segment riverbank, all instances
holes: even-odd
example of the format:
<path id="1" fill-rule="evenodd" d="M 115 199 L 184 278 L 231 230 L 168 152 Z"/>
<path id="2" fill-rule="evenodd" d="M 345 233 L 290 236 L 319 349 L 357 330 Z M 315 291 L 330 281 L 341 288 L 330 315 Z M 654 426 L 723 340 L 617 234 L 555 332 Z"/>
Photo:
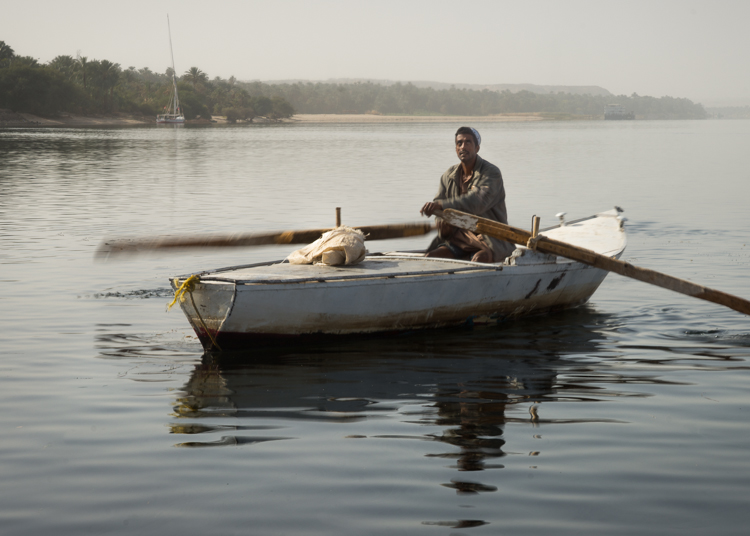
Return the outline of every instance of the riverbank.
<path id="1" fill-rule="evenodd" d="M 104 127 L 156 125 L 155 118 L 151 116 L 121 113 L 103 116 L 86 116 L 66 113 L 53 117 L 45 117 L 24 113 L 18 113 L 8 110 L 0 109 L 0 128 L 7 127 Z M 214 117 L 210 120 L 206 119 L 196 119 L 187 121 L 188 124 L 199 124 L 226 123 L 226 117 Z"/>
<path id="2" fill-rule="evenodd" d="M 299 114 L 279 121 L 286 123 L 343 123 L 347 124 L 360 123 L 457 123 L 518 122 L 568 120 L 582 120 L 597 119 L 593 116 L 576 116 L 565 114 L 521 113 L 481 116 L 429 116 L 362 114 Z M 9 110 L 0 110 L 0 128 L 35 127 L 92 127 L 154 125 L 155 119 L 149 116 L 126 114 L 116 114 L 105 116 L 86 116 L 71 114 L 62 114 L 56 117 L 44 117 L 23 113 L 16 113 Z M 200 119 L 187 121 L 188 124 L 227 124 L 226 117 L 214 115 L 210 121 Z M 276 121 L 259 117 L 253 120 L 254 123 L 265 123 Z"/>
<path id="3" fill-rule="evenodd" d="M 442 122 L 459 123 L 506 122 L 522 122 L 567 119 L 588 119 L 588 117 L 578 116 L 557 116 L 553 114 L 533 113 L 512 113 L 481 116 L 435 115 L 431 116 L 423 115 L 391 115 L 369 114 L 297 114 L 284 122 L 315 123 L 438 123 Z"/>
<path id="4" fill-rule="evenodd" d="M 85 116 L 65 113 L 55 117 L 43 117 L 25 113 L 18 113 L 4 109 L 0 109 L 0 127 L 33 127 L 98 126 L 125 126 L 142 125 L 154 123 L 153 119 L 142 115 L 118 114 L 103 116 Z"/>

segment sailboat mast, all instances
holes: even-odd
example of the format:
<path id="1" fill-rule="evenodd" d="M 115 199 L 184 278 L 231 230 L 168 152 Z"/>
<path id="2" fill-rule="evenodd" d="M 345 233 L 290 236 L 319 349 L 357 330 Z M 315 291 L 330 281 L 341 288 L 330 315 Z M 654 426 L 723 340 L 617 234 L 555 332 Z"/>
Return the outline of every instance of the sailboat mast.
<path id="1" fill-rule="evenodd" d="M 176 81 L 176 75 L 174 59 L 172 44 L 171 35 L 171 28 L 169 19 L 169 15 L 167 15 L 168 23 L 168 27 L 170 46 L 170 53 L 172 62 L 173 74 L 174 100 L 174 105 L 173 114 L 177 115 L 177 110 L 179 106 L 179 102 L 178 97 Z"/>

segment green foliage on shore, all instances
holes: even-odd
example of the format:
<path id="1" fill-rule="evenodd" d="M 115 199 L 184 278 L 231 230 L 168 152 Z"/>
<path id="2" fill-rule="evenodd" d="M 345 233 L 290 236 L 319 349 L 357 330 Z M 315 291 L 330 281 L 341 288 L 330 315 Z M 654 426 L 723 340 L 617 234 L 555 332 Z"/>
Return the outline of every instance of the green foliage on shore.
<path id="1" fill-rule="evenodd" d="M 85 102 L 85 96 L 80 88 L 66 80 L 63 76 L 51 69 L 43 67 L 20 64 L 7 68 L 0 69 L 0 108 L 8 108 L 14 111 L 26 112 L 38 115 L 52 115 L 61 110 L 81 107 Z"/>
<path id="2" fill-rule="evenodd" d="M 554 118 L 602 117 L 607 104 L 618 104 L 641 119 L 704 119 L 709 116 L 703 106 L 684 98 L 640 96 L 636 94 L 613 96 L 561 93 L 542 94 L 524 90 L 520 92 L 483 90 L 419 88 L 411 84 L 382 85 L 370 82 L 345 84 L 322 83 L 267 84 L 259 82 L 241 83 L 233 77 L 227 80 L 217 77 L 212 80 L 199 67 L 191 67 L 179 78 L 178 87 L 182 109 L 187 119 L 225 114 L 230 122 L 262 116 L 274 119 L 289 117 L 295 113 L 320 114 L 354 114 L 375 113 L 389 115 L 488 115 L 508 113 L 535 113 Z M 89 114 L 103 114 L 116 112 L 139 113 L 149 116 L 164 111 L 173 90 L 171 68 L 162 74 L 132 67 L 123 70 L 119 64 L 80 56 L 58 56 L 44 66 L 29 56 L 18 56 L 9 45 L 0 40 L 0 108 L 49 116 L 62 112 Z"/>
<path id="3" fill-rule="evenodd" d="M 633 111 L 639 119 L 703 119 L 708 116 L 702 106 L 684 98 L 640 96 L 634 93 L 630 96 L 600 96 L 563 93 L 541 94 L 523 90 L 519 92 L 463 89 L 443 89 L 419 88 L 409 83 L 405 84 L 381 85 L 369 82 L 348 84 L 317 83 L 269 84 L 255 82 L 242 84 L 252 95 L 264 95 L 273 94 L 282 96 L 300 113 L 314 114 L 369 113 L 415 115 L 488 115 L 506 113 L 534 113 L 581 116 L 603 116 L 605 107 L 609 104 L 619 104 L 629 111 Z"/>
<path id="4" fill-rule="evenodd" d="M 168 69 L 164 74 L 155 73 L 146 68 L 138 70 L 134 67 L 123 70 L 119 64 L 108 61 L 62 55 L 43 65 L 33 58 L 18 56 L 10 46 L 0 40 L 0 107 L 14 111 L 52 117 L 61 112 L 84 114 L 133 113 L 154 116 L 162 111 L 167 104 L 173 91 L 172 70 Z M 187 119 L 208 118 L 212 115 L 224 115 L 226 110 L 232 110 L 234 120 L 262 116 L 274 119 L 289 117 L 296 112 L 291 104 L 278 94 L 251 94 L 237 84 L 235 79 L 224 80 L 218 77 L 209 80 L 208 75 L 196 67 L 191 67 L 178 81 L 180 104 Z"/>

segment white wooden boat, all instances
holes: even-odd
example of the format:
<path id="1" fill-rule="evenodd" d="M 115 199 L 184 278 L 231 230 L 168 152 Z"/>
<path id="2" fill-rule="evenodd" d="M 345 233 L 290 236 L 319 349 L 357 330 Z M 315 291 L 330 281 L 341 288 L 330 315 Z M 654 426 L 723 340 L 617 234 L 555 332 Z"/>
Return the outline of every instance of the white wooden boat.
<path id="1" fill-rule="evenodd" d="M 181 276 L 172 280 L 174 290 L 192 274 L 201 278 L 181 302 L 181 307 L 205 348 L 217 346 L 223 349 L 241 346 L 258 339 L 404 331 L 470 323 L 487 323 L 524 315 L 561 310 L 586 303 L 609 272 L 563 258 L 547 255 L 520 246 L 504 263 L 489 264 L 466 261 L 428 258 L 416 253 L 369 254 L 362 263 L 351 266 L 295 265 L 279 261 L 219 269 Z M 610 211 L 541 231 L 541 235 L 588 249 L 618 259 L 626 247 L 626 236 L 618 210 Z"/>
<path id="2" fill-rule="evenodd" d="M 156 122 L 158 124 L 184 124 L 185 118 L 180 106 L 176 80 L 176 76 L 171 38 L 171 28 L 169 28 L 169 18 L 168 20 L 168 24 L 170 44 L 170 51 L 172 62 L 172 72 L 173 90 L 168 104 L 165 108 L 165 113 L 157 115 Z"/>

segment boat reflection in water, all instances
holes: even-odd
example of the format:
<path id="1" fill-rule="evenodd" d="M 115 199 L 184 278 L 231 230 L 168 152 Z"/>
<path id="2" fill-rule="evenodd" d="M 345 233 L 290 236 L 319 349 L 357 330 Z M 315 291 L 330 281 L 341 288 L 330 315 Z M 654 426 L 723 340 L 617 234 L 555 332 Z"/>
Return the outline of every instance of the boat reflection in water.
<path id="1" fill-rule="evenodd" d="M 627 383 L 629 378 L 600 371 L 590 355 L 607 356 L 613 320 L 587 307 L 562 315 L 517 321 L 500 328 L 460 329 L 417 333 L 396 338 L 350 340 L 301 348 L 281 348 L 241 353 L 205 354 L 176 401 L 171 433 L 183 435 L 200 434 L 200 439 L 178 443 L 182 447 L 205 447 L 246 444 L 286 439 L 305 439 L 296 432 L 286 435 L 299 421 L 354 423 L 370 419 L 397 419 L 398 431 L 409 430 L 414 434 L 337 435 L 341 438 L 417 439 L 451 446 L 425 456 L 453 460 L 451 466 L 461 472 L 503 468 L 499 461 L 505 454 L 504 426 L 509 423 L 583 422 L 545 420 L 543 406 L 562 400 L 594 401 L 620 394 L 600 386 L 607 383 Z M 444 485 L 464 494 L 497 489 L 459 476 Z M 649 381 L 640 376 L 636 382 Z"/>

